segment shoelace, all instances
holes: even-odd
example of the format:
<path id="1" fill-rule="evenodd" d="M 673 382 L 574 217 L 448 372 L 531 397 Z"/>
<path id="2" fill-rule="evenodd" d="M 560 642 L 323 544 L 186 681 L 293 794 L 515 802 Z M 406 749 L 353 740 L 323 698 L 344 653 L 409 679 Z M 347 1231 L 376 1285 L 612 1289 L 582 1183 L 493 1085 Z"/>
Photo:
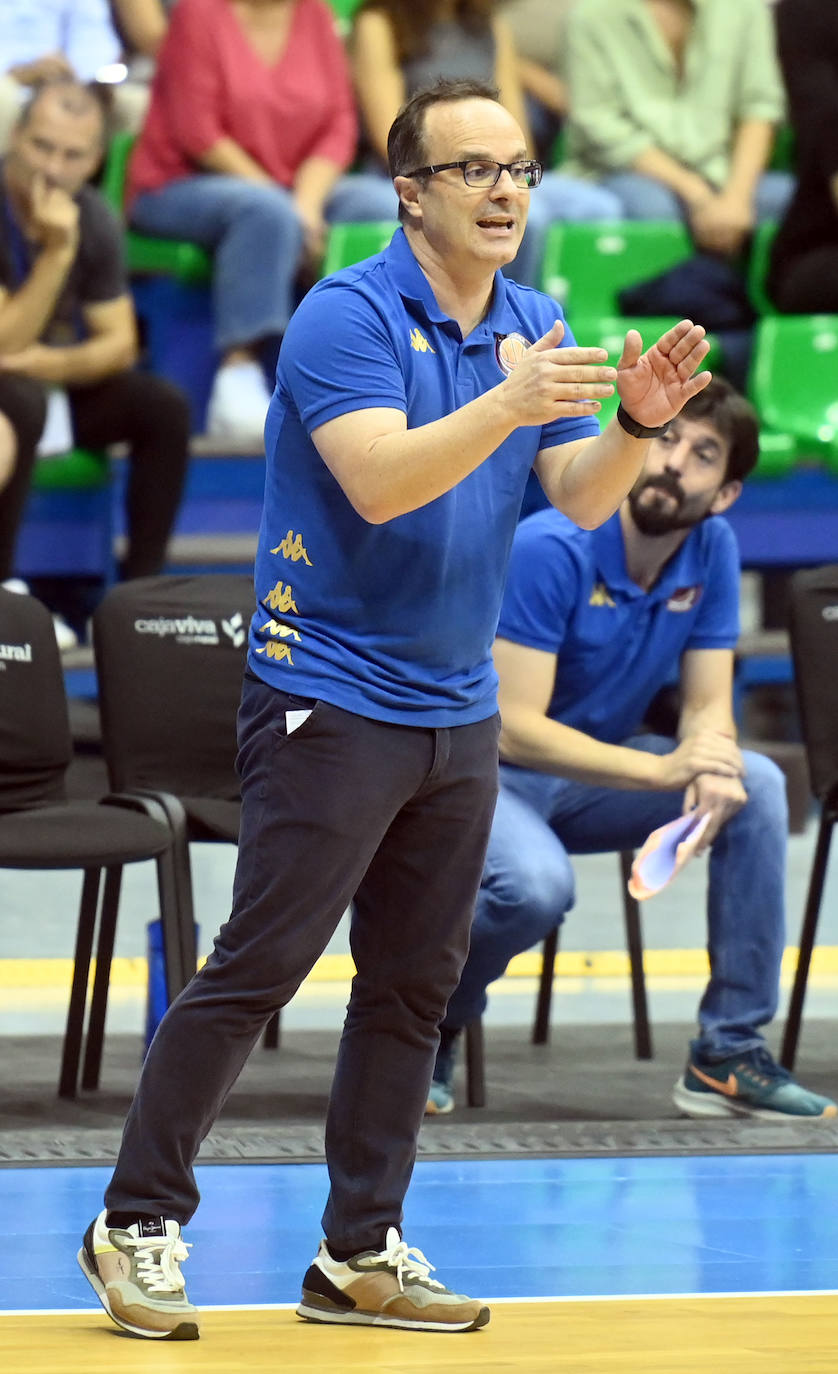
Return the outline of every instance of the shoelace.
<path id="1" fill-rule="evenodd" d="M 169 1237 L 163 1240 L 142 1237 L 135 1239 L 129 1236 L 125 1242 L 135 1250 L 138 1271 L 143 1283 L 151 1292 L 177 1292 L 185 1289 L 185 1281 L 177 1265 L 187 1259 L 190 1245 L 179 1238 L 175 1240 Z"/>
<path id="2" fill-rule="evenodd" d="M 408 1246 L 404 1240 L 400 1240 L 397 1244 L 382 1252 L 379 1258 L 395 1270 L 400 1290 L 404 1291 L 403 1276 L 409 1278 L 414 1277 L 434 1288 L 444 1290 L 445 1285 L 429 1276 L 435 1268 L 418 1248 Z"/>
<path id="3" fill-rule="evenodd" d="M 791 1082 L 792 1076 L 790 1072 L 775 1062 L 768 1051 L 760 1047 L 743 1056 L 742 1064 L 745 1069 L 754 1073 L 765 1081 L 779 1084 Z"/>

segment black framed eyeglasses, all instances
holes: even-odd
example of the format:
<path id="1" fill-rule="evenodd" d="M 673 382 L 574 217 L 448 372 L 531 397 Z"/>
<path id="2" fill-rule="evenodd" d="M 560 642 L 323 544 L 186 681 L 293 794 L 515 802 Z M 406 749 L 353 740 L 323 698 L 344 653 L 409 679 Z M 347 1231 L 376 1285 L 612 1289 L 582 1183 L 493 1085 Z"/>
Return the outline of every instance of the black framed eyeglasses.
<path id="1" fill-rule="evenodd" d="M 497 161 L 485 159 L 470 159 L 422 167 L 404 175 L 409 177 L 430 176 L 449 169 L 461 169 L 466 186 L 488 190 L 496 185 L 502 173 L 507 171 L 516 187 L 532 189 L 540 184 L 543 172 L 543 164 L 537 160 L 522 160 L 506 164 Z"/>

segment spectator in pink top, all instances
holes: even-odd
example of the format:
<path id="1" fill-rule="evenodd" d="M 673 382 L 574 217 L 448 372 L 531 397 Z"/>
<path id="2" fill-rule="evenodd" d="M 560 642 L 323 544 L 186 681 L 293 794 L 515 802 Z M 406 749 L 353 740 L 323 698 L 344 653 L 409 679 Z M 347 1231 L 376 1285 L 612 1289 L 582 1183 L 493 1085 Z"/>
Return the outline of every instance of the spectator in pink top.
<path id="1" fill-rule="evenodd" d="M 333 14 L 325 0 L 177 0 L 159 55 L 148 116 L 132 159 L 128 187 L 130 223 L 144 233 L 193 240 L 214 252 L 215 339 L 222 358 L 209 402 L 208 430 L 220 437 L 260 439 L 270 396 L 259 360 L 263 344 L 282 335 L 291 312 L 299 268 L 317 261 L 323 249 L 326 221 L 389 218 L 391 211 L 373 203 L 345 172 L 355 154 L 357 124 L 351 82 Z M 389 183 L 384 188 L 388 208 L 393 195 Z"/>

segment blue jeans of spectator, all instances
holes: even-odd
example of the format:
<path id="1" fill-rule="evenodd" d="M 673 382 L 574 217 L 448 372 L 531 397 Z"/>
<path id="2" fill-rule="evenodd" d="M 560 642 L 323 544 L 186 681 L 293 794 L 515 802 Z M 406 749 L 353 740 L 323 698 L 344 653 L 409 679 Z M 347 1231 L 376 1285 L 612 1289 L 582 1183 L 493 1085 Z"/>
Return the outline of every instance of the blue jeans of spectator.
<path id="1" fill-rule="evenodd" d="M 288 1002 L 325 948 L 349 903 L 354 905 L 349 942 L 356 967 L 326 1120 L 326 1152 L 331 1190 L 323 1220 L 326 1239 L 347 1252 L 382 1248 L 388 1226 L 399 1227 L 439 1039 L 438 1025 L 466 958 L 474 900 L 479 886 L 497 788 L 498 717 L 447 729 L 387 724 L 279 691 L 246 675 L 239 717 L 239 770 L 242 780 L 242 813 L 231 919 L 221 928 L 208 961 L 163 1017 L 146 1058 L 106 1200 L 108 1210 L 170 1216 L 185 1224 L 199 1202 L 192 1166 L 199 1148 L 269 1017 Z M 289 732 L 286 712 L 310 710 L 307 720 Z"/>
<path id="2" fill-rule="evenodd" d="M 615 194 L 619 203 L 619 214 L 624 218 L 636 220 L 660 220 L 683 219 L 685 215 L 685 204 L 676 193 L 656 179 L 634 172 L 622 172 L 603 177 L 597 184 Z M 781 171 L 768 171 L 761 176 L 756 189 L 754 206 L 757 223 L 781 219 L 794 191 L 795 179 L 790 173 Z"/>
<path id="3" fill-rule="evenodd" d="M 638 848 L 651 831 L 681 814 L 682 792 L 628 791 L 594 786 L 502 764 L 500 790 L 472 932 L 470 953 L 458 987 L 450 1000 L 443 1026 L 458 1028 L 483 1014 L 487 985 L 502 974 L 510 958 L 546 938 L 574 904 L 574 878 L 569 855 Z M 710 852 L 707 906 L 708 940 L 711 976 L 699 1007 L 699 1052 L 712 1061 L 762 1044 L 759 1028 L 771 1020 L 777 1009 L 780 967 L 785 938 L 784 885 L 788 819 L 784 775 L 770 759 L 745 750 L 747 803 L 723 826 Z M 676 743 L 661 736 L 638 736 L 625 741 L 626 746 L 661 754 L 671 751 Z"/>
<path id="4" fill-rule="evenodd" d="M 213 280 L 214 344 L 221 353 L 283 334 L 294 307 L 296 279 L 303 249 L 303 229 L 290 192 L 279 185 L 263 186 L 232 176 L 205 174 L 177 180 L 158 190 L 138 195 L 131 210 L 131 226 L 146 234 L 192 241 L 212 252 L 214 263 Z M 338 180 L 326 205 L 326 220 L 395 218 L 395 210 L 382 212 L 396 200 L 391 184 L 389 199 L 369 186 L 356 188 L 350 175 Z"/>

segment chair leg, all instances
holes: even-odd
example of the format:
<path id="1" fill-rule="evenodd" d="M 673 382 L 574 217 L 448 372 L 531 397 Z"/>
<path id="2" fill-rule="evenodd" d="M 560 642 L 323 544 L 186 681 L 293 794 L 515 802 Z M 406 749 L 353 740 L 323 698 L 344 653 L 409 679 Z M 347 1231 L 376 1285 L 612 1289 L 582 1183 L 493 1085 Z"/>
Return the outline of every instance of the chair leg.
<path id="1" fill-rule="evenodd" d="M 546 1044 L 549 1038 L 550 1026 L 550 1012 L 553 987 L 554 969 L 559 940 L 559 927 L 557 926 L 544 940 L 542 954 L 542 965 L 536 1007 L 536 1011 L 532 1035 L 532 1044 Z"/>
<path id="2" fill-rule="evenodd" d="M 58 1090 L 59 1097 L 76 1098 L 78 1071 L 83 1033 L 88 980 L 96 921 L 100 882 L 100 869 L 85 869 L 83 882 L 75 947 L 73 977 L 64 1040 Z"/>
<path id="3" fill-rule="evenodd" d="M 266 1023 L 263 1035 L 263 1048 L 267 1050 L 278 1050 L 280 1041 L 280 1012 L 275 1012 Z"/>
<path id="4" fill-rule="evenodd" d="M 484 1108 L 486 1103 L 485 1082 L 484 1037 L 482 1020 L 477 1018 L 465 1027 L 467 1101 L 470 1108 Z"/>
<path id="5" fill-rule="evenodd" d="M 634 857 L 633 850 L 622 850 L 619 855 L 627 949 L 629 957 L 634 1021 L 635 1055 L 637 1059 L 649 1060 L 653 1057 L 643 962 L 643 945 L 638 901 L 629 894 L 627 885 Z"/>
<path id="6" fill-rule="evenodd" d="M 799 944 L 799 954 L 781 1048 L 780 1063 L 790 1071 L 794 1065 L 802 1018 L 802 1012 L 821 903 L 834 824 L 838 818 L 825 804 L 822 810 Z"/>
<path id="7" fill-rule="evenodd" d="M 81 1087 L 85 1090 L 96 1090 L 99 1085 L 108 995 L 122 878 L 122 866 L 108 868 L 106 872 L 96 951 L 96 970 L 90 1009 L 82 1071 Z"/>

